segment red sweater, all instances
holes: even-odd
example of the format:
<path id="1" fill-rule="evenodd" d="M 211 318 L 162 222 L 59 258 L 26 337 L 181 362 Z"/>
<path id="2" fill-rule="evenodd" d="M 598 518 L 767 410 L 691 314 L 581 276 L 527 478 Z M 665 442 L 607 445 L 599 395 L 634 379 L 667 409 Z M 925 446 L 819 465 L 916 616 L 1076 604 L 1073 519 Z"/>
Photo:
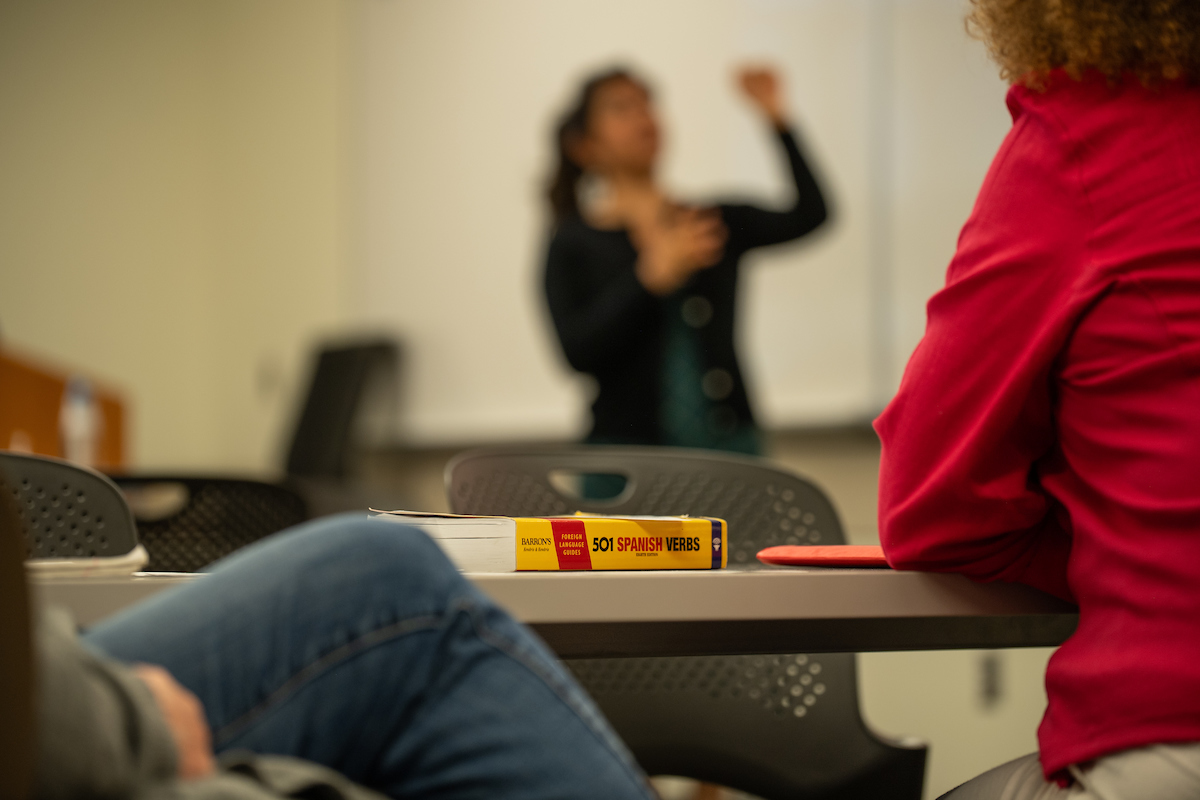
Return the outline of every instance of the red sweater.
<path id="1" fill-rule="evenodd" d="M 929 301 L 926 333 L 908 365 L 898 394 L 875 425 L 883 444 L 879 505 L 881 541 L 893 568 L 963 573 L 975 579 L 1023 582 L 1080 604 L 1079 629 L 1052 657 L 1046 674 L 1049 705 L 1039 731 L 1041 762 L 1047 776 L 1100 755 L 1152 743 L 1200 741 L 1200 89 L 1174 84 L 1147 90 L 1132 79 L 1114 88 L 1095 74 L 1078 83 L 1058 73 L 1043 94 L 1018 87 L 1007 95 L 1014 124 L 990 168 L 947 273 L 946 286 Z"/>

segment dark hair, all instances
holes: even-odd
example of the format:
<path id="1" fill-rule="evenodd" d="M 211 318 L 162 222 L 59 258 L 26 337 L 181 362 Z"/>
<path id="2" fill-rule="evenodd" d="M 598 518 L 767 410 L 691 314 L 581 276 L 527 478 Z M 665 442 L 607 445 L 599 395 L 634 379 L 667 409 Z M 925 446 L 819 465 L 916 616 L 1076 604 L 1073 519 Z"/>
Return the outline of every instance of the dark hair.
<path id="1" fill-rule="evenodd" d="M 586 134 L 593 103 L 598 90 L 610 82 L 621 80 L 630 81 L 644 88 L 646 84 L 629 69 L 617 66 L 595 73 L 584 81 L 570 107 L 562 116 L 555 130 L 555 144 L 558 162 L 547 192 L 555 224 L 579 214 L 578 185 L 584 174 L 584 169 L 570 157 L 569 151 L 573 142 Z"/>

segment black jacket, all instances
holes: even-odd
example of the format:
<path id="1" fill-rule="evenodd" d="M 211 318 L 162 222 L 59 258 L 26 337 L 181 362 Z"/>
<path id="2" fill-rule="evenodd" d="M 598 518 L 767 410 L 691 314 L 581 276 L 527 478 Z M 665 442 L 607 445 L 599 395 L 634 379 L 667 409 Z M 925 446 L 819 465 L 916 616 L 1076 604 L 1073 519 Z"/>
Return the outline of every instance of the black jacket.
<path id="1" fill-rule="evenodd" d="M 821 225 L 827 218 L 826 202 L 790 131 L 781 130 L 778 137 L 788 156 L 798 196 L 792 208 L 779 212 L 743 204 L 718 204 L 729 234 L 722 259 L 716 266 L 697 272 L 673 299 L 656 297 L 645 290 L 635 275 L 636 251 L 626 231 L 593 229 L 577 216 L 559 223 L 548 247 L 544 280 L 549 309 L 567 360 L 574 369 L 595 376 L 599 390 L 593 405 L 593 428 L 589 438 L 601 441 L 640 444 L 662 444 L 659 410 L 663 367 L 663 340 L 665 316 L 682 298 L 703 297 L 699 319 L 709 318 L 697 328 L 706 368 L 721 368 L 733 377 L 733 388 L 722 401 L 744 423 L 754 423 L 734 347 L 734 318 L 740 259 L 749 249 L 798 239 Z"/>

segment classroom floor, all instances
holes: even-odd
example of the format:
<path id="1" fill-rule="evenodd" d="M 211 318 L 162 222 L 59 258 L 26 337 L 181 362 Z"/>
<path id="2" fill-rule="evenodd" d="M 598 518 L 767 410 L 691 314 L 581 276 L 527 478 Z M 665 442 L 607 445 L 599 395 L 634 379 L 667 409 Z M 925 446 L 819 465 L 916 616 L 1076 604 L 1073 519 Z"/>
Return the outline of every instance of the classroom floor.
<path id="1" fill-rule="evenodd" d="M 1046 704 L 1042 676 L 1052 648 L 997 651 L 955 651 L 860 654 L 859 661 L 860 698 L 864 718 L 872 728 L 885 735 L 918 737 L 930 744 L 925 795 L 930 800 L 987 769 L 1036 749 L 1036 728 Z M 876 503 L 879 444 L 872 431 L 865 428 L 777 433 L 769 437 L 768 456 L 822 486 L 835 503 L 851 544 L 877 544 Z M 442 485 L 442 471 L 454 449 L 381 452 L 366 459 L 364 478 L 382 485 L 405 486 L 415 508 L 447 511 Z M 662 786 L 664 798 L 693 797 L 693 789 L 673 784 Z"/>

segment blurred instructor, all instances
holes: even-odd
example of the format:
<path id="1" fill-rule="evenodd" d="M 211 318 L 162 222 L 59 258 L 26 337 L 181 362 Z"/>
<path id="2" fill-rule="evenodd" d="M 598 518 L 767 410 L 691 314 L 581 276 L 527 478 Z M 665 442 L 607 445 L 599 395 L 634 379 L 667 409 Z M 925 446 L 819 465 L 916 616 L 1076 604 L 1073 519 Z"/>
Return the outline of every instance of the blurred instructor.
<path id="1" fill-rule="evenodd" d="M 587 79 L 557 130 L 558 166 L 548 193 L 555 224 L 546 259 L 545 289 L 551 315 L 568 362 L 578 371 L 591 374 L 599 384 L 588 443 L 661 445 L 706 448 L 756 454 L 762 449 L 734 347 L 736 297 L 741 256 L 752 248 L 792 241 L 823 225 L 828 213 L 822 192 L 802 155 L 785 111 L 779 77 L 769 69 L 744 69 L 738 75 L 739 87 L 768 123 L 788 160 L 797 195 L 790 209 L 779 211 L 729 202 L 699 207 L 669 196 L 656 180 L 661 128 L 647 83 L 622 68 Z"/>

